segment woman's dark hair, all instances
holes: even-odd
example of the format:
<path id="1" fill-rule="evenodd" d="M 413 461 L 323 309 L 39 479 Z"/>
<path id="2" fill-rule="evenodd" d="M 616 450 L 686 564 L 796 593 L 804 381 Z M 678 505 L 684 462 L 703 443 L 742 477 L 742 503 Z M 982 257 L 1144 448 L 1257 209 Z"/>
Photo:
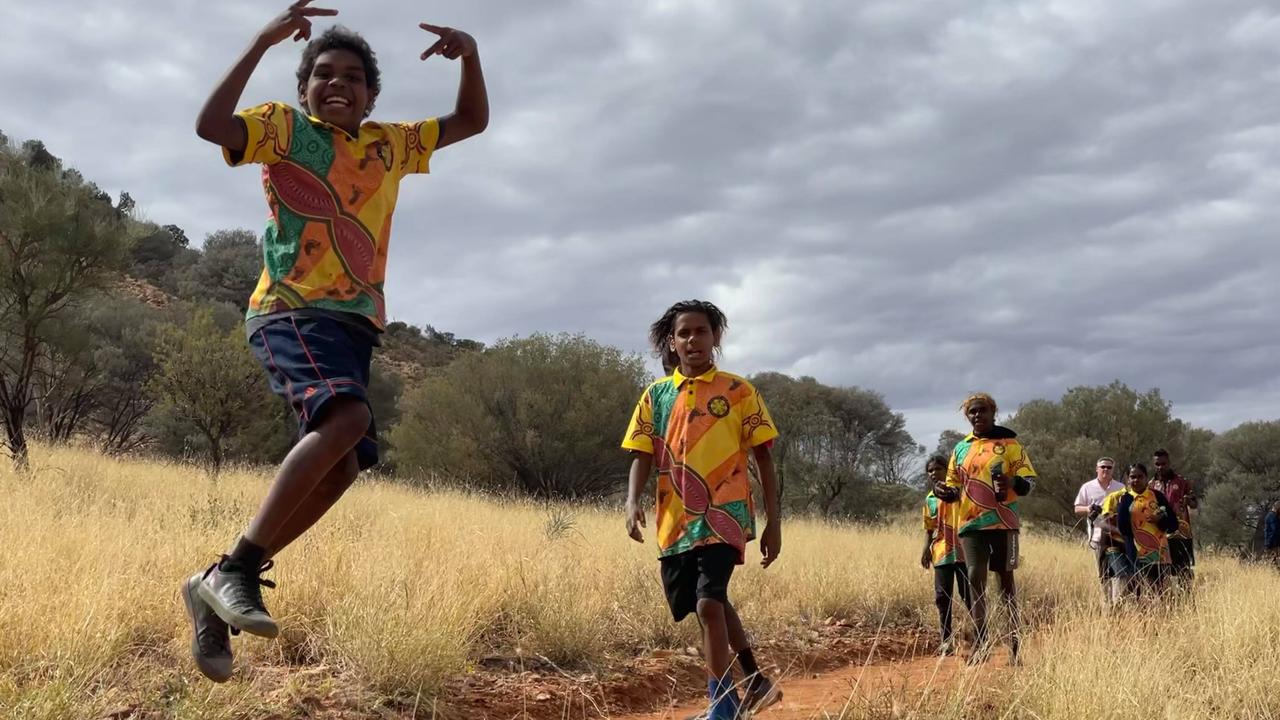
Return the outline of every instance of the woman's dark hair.
<path id="1" fill-rule="evenodd" d="M 926 460 L 925 468 L 927 472 L 929 467 L 936 464 L 940 465 L 944 468 L 948 466 L 948 459 L 940 455 L 933 455 Z"/>
<path id="2" fill-rule="evenodd" d="M 361 59 L 365 72 L 365 83 L 369 91 L 369 101 L 364 114 L 367 118 L 373 109 L 380 87 L 380 74 L 375 53 L 364 38 L 357 33 L 341 25 L 336 25 L 327 29 L 318 37 L 311 40 L 304 49 L 297 73 L 298 91 L 300 96 L 305 96 L 306 88 L 319 55 L 329 50 L 345 50 L 353 53 Z M 314 109 L 307 108 L 308 112 L 314 112 Z"/>
<path id="3" fill-rule="evenodd" d="M 668 344 L 668 339 L 673 335 L 677 317 L 682 313 L 693 312 L 702 313 L 707 319 L 715 336 L 719 337 L 727 327 L 727 319 L 724 313 L 711 302 L 699 300 L 686 300 L 674 304 L 650 327 L 649 336 L 650 344 L 656 356 L 663 361 L 664 368 L 668 366 L 673 368 L 679 366 L 679 360 Z"/>
<path id="4" fill-rule="evenodd" d="M 1150 477 L 1147 467 L 1141 463 L 1135 463 L 1129 466 L 1128 471 L 1130 473 L 1135 470 L 1140 470 L 1143 476 Z"/>

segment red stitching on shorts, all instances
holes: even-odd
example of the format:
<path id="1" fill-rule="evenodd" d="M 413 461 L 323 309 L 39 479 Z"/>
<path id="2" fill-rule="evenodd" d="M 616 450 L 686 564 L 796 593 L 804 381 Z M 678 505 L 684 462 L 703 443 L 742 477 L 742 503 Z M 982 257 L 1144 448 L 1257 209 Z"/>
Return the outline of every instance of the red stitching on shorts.
<path id="1" fill-rule="evenodd" d="M 291 405 L 293 404 L 292 384 L 288 377 L 279 370 L 278 366 L 274 360 L 274 356 L 270 348 L 269 343 L 265 334 L 265 326 L 257 331 L 261 338 L 264 348 L 268 355 L 268 360 L 273 371 L 278 375 L 284 379 L 287 398 Z M 298 403 L 299 412 L 304 423 L 308 422 L 308 416 L 305 403 Z"/>
<path id="2" fill-rule="evenodd" d="M 308 348 L 297 327 L 294 317 L 290 316 L 290 321 L 296 336 L 303 350 L 316 373 L 317 377 L 327 385 L 331 394 L 336 394 L 332 382 L 322 374 Z"/>

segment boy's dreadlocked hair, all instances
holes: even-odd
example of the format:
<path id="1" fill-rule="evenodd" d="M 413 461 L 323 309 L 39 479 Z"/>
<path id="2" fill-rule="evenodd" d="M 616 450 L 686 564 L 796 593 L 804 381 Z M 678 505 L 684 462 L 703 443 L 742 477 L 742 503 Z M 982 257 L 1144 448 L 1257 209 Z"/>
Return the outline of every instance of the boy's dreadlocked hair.
<path id="1" fill-rule="evenodd" d="M 655 355 L 662 360 L 665 369 L 679 367 L 679 360 L 675 352 L 671 350 L 668 341 L 674 333 L 676 319 L 680 314 L 688 312 L 698 312 L 706 316 L 714 334 L 718 336 L 728 327 L 727 319 L 724 313 L 711 302 L 699 300 L 688 300 L 674 303 L 650 328 L 649 339 Z"/>
<path id="2" fill-rule="evenodd" d="M 369 101 L 364 114 L 367 118 L 372 110 L 380 90 L 380 74 L 375 53 L 365 39 L 357 33 L 341 25 L 336 25 L 327 29 L 318 37 L 311 40 L 304 49 L 297 73 L 298 91 L 300 96 L 305 96 L 305 90 L 319 55 L 329 50 L 346 50 L 360 57 L 365 71 L 365 83 L 369 91 Z M 309 113 L 314 109 L 306 108 Z"/>

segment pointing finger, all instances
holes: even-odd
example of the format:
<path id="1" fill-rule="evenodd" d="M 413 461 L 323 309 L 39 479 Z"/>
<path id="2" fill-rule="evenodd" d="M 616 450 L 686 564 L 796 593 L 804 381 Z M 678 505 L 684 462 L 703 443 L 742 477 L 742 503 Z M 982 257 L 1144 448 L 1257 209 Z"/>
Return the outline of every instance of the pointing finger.
<path id="1" fill-rule="evenodd" d="M 421 59 L 425 60 L 432 55 L 442 51 L 445 45 L 443 37 L 431 46 L 421 55 Z"/>
<path id="2" fill-rule="evenodd" d="M 438 35 L 443 35 L 447 30 L 447 28 L 423 22 L 419 24 L 420 28 Z"/>
<path id="3" fill-rule="evenodd" d="M 300 8 L 297 15 L 304 16 L 334 16 L 338 14 L 338 10 L 325 8 Z"/>

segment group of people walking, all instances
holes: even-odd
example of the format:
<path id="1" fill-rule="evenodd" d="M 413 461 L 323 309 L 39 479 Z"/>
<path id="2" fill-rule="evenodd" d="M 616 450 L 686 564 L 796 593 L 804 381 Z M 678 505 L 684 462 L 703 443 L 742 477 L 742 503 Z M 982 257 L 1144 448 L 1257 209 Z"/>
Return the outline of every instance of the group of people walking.
<path id="1" fill-rule="evenodd" d="M 961 407 L 973 431 L 954 447 L 950 457 L 931 456 L 925 467 L 929 489 L 923 504 L 924 545 L 919 563 L 934 572 L 935 602 L 939 613 L 942 655 L 956 653 L 953 605 L 957 599 L 969 609 L 975 629 L 975 650 L 970 660 L 982 660 L 988 651 L 986 586 L 988 571 L 999 577 L 1001 600 L 1009 612 L 1011 657 L 1017 662 L 1021 619 L 1017 604 L 1014 573 L 1019 563 L 1018 541 L 1020 526 L 1017 499 L 1030 493 L 1036 472 L 1013 431 L 994 424 L 995 401 L 986 394 L 969 397 Z M 1166 592 L 1189 592 L 1195 563 L 1191 511 L 1199 506 L 1193 485 L 1173 468 L 1168 451 L 1160 448 L 1153 453 L 1152 470 L 1142 463 L 1132 463 L 1123 472 L 1124 482 L 1115 478 L 1117 463 L 1111 456 L 1097 459 L 1095 477 L 1081 485 L 1073 506 L 1076 514 L 1086 519 L 1088 544 L 1094 553 L 1104 607 L 1108 610 L 1128 601 Z"/>
<path id="2" fill-rule="evenodd" d="M 974 624 L 975 642 L 970 661 L 982 661 L 991 649 L 987 629 L 988 605 L 986 591 L 989 571 L 998 577 L 1001 601 L 1007 610 L 1011 621 L 1008 635 L 1012 662 L 1019 658 L 1021 617 L 1016 599 L 1015 571 L 1019 563 L 1020 520 L 1017 501 L 1031 492 L 1036 471 L 1013 430 L 995 424 L 997 402 L 985 392 L 968 396 L 960 408 L 973 430 L 953 448 L 950 457 L 934 456 L 925 463 L 930 488 L 923 509 L 925 541 L 920 564 L 934 571 L 936 603 L 941 620 L 941 653 L 950 655 L 956 651 L 952 607 L 956 596 L 967 606 Z"/>
<path id="3" fill-rule="evenodd" d="M 1110 457 L 1101 457 L 1096 464 L 1096 476 L 1082 485 L 1075 500 L 1075 514 L 1087 518 L 1088 545 L 1094 552 L 1105 607 L 1112 608 L 1131 598 L 1157 594 L 1167 589 L 1186 591 L 1190 589 L 1195 559 L 1191 518 L 1191 510 L 1198 508 L 1198 499 L 1190 482 L 1173 469 L 1168 451 L 1160 449 L 1153 453 L 1152 470 L 1142 463 L 1128 465 L 1124 483 L 1115 479 L 1116 462 Z"/>

